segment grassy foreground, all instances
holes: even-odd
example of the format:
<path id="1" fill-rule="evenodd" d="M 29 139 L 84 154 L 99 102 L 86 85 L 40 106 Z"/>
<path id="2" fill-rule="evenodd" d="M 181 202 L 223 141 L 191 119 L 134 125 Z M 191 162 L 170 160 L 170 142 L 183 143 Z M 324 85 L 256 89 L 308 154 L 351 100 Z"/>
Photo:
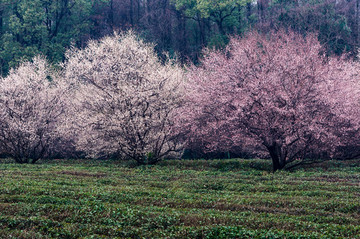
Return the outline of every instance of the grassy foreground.
<path id="1" fill-rule="evenodd" d="M 128 163 L 109 161 L 54 160 L 33 165 L 19 165 L 1 160 L 0 165 L 0 238 L 360 238 L 360 160 L 345 163 L 333 161 L 318 166 L 291 172 L 270 173 L 270 162 L 261 160 L 221 160 L 166 161 L 151 167 L 133 167 Z"/>

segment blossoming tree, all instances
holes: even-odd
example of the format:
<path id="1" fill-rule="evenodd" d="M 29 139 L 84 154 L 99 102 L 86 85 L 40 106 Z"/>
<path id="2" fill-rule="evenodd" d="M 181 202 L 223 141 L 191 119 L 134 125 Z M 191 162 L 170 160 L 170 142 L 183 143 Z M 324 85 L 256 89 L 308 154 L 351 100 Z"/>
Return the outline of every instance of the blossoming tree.
<path id="1" fill-rule="evenodd" d="M 159 61 L 152 45 L 145 43 L 137 38 L 132 32 L 106 37 L 98 41 L 91 41 L 85 49 L 73 49 L 67 53 L 67 59 L 65 63 L 65 77 L 75 90 L 76 110 L 74 114 L 79 136 L 78 147 L 92 156 L 106 156 L 113 155 L 135 160 L 140 164 L 153 164 L 179 150 L 181 144 L 178 140 L 178 136 L 173 129 L 173 123 L 176 116 L 176 110 L 182 102 L 182 94 L 183 72 L 175 62 L 169 61 L 163 64 Z"/>
<path id="2" fill-rule="evenodd" d="M 287 163 L 307 158 L 324 157 L 331 157 L 334 150 L 342 143 L 341 136 L 350 130 L 355 133 L 358 124 L 359 82 L 359 65 L 342 59 L 328 58 L 321 53 L 322 48 L 315 35 L 309 35 L 305 38 L 292 32 L 282 31 L 265 36 L 254 32 L 243 38 L 233 38 L 225 52 L 215 51 L 206 51 L 200 67 L 193 66 L 189 70 L 190 81 L 187 87 L 187 96 L 189 104 L 183 108 L 183 121 L 190 136 L 188 140 L 204 141 L 209 151 L 216 148 L 225 150 L 234 145 L 261 145 L 271 157 L 274 171 L 284 168 Z"/>
<path id="3" fill-rule="evenodd" d="M 0 79 L 0 151 L 5 154 L 13 158 L 19 163 L 34 163 L 38 160 L 48 156 L 53 146 L 53 142 L 59 138 L 59 119 L 64 116 L 63 113 L 65 109 L 62 98 L 63 94 L 63 88 L 59 87 L 56 74 L 50 69 L 46 60 L 41 57 L 36 57 L 30 62 L 24 62 L 17 69 L 12 69 L 7 77 Z"/>

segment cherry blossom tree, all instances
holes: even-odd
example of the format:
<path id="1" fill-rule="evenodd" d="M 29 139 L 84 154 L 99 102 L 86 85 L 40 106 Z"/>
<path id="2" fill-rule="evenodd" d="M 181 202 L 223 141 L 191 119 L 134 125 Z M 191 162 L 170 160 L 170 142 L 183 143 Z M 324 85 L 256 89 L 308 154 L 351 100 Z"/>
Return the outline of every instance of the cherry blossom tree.
<path id="1" fill-rule="evenodd" d="M 65 109 L 62 98 L 63 94 L 63 90 L 56 81 L 57 77 L 56 73 L 51 70 L 46 60 L 41 57 L 36 57 L 30 62 L 24 62 L 16 69 L 12 69 L 7 77 L 0 79 L 0 152 L 14 158 L 17 163 L 34 163 L 38 160 L 48 156 L 54 146 L 54 141 L 58 140 L 60 132 L 59 121 L 63 114 Z"/>
<path id="2" fill-rule="evenodd" d="M 349 132 L 357 132 L 358 128 L 359 110 L 359 65 L 342 59 L 329 58 L 321 54 L 322 49 L 315 35 L 309 35 L 305 38 L 292 32 L 282 31 L 264 36 L 254 32 L 243 38 L 233 38 L 225 52 L 208 50 L 205 54 L 200 67 L 190 66 L 188 75 L 191 80 L 187 86 L 187 93 L 188 105 L 184 107 L 181 121 L 189 136 L 188 142 L 202 142 L 208 151 L 215 150 L 227 150 L 231 147 L 238 145 L 255 147 L 259 145 L 266 149 L 272 160 L 274 171 L 284 168 L 286 164 L 307 158 L 325 158 L 332 157 L 335 149 L 344 142 L 341 137 Z"/>
<path id="3" fill-rule="evenodd" d="M 134 159 L 140 164 L 153 164 L 166 157 L 170 157 L 174 152 L 178 152 L 182 145 L 178 139 L 178 135 L 174 129 L 174 120 L 177 115 L 176 109 L 181 105 L 183 92 L 182 85 L 184 77 L 182 69 L 173 61 L 161 63 L 158 59 L 152 45 L 143 42 L 133 32 L 129 32 L 103 38 L 99 41 L 91 41 L 85 49 L 73 49 L 67 53 L 66 68 L 64 76 L 69 82 L 75 91 L 73 99 L 76 111 L 74 113 L 79 139 L 77 143 L 79 149 L 84 151 L 93 157 L 97 157 L 114 155 L 126 159 Z"/>

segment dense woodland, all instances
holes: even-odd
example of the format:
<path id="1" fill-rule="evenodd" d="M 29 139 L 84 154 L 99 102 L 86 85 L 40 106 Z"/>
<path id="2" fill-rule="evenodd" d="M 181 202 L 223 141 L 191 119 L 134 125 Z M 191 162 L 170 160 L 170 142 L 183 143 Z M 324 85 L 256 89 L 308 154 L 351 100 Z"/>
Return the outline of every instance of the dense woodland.
<path id="1" fill-rule="evenodd" d="M 328 54 L 340 54 L 348 51 L 354 58 L 360 39 L 359 0 L 309 0 L 304 1 L 296 0 L 261 0 L 257 1 L 245 0 L 206 0 L 202 1 L 194 0 L 0 0 L 0 73 L 5 76 L 11 67 L 17 66 L 22 59 L 30 59 L 39 54 L 44 54 L 53 64 L 63 61 L 66 48 L 72 46 L 85 47 L 89 39 L 98 39 L 115 31 L 134 29 L 145 39 L 156 44 L 156 50 L 160 56 L 167 51 L 171 56 L 175 55 L 183 62 L 192 61 L 196 63 L 204 47 L 216 47 L 220 48 L 227 44 L 229 36 L 235 34 L 241 35 L 250 30 L 255 29 L 266 32 L 270 29 L 278 29 L 282 27 L 290 28 L 296 32 L 305 35 L 310 32 L 319 32 L 319 40 L 325 47 Z"/>

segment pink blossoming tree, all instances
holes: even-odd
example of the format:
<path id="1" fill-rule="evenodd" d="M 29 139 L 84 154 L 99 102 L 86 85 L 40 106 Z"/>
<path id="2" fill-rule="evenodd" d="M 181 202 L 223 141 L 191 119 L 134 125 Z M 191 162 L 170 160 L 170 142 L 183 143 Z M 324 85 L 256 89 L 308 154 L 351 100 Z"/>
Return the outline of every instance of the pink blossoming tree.
<path id="1" fill-rule="evenodd" d="M 187 86 L 187 93 L 188 105 L 184 107 L 181 122 L 189 135 L 189 144 L 195 141 L 202 142 L 208 151 L 215 150 L 227 150 L 234 146 L 260 145 L 266 150 L 272 159 L 274 171 L 284 168 L 287 163 L 307 158 L 324 157 L 332 157 L 334 150 L 344 142 L 342 137 L 350 131 L 354 133 L 358 131 L 359 107 L 359 67 L 357 63 L 348 62 L 343 59 L 328 58 L 321 53 L 322 48 L 315 36 L 311 34 L 305 38 L 292 32 L 282 31 L 265 36 L 252 32 L 244 38 L 233 38 L 225 52 L 215 51 L 207 51 L 199 67 L 191 66 L 188 75 L 190 80 Z"/>

